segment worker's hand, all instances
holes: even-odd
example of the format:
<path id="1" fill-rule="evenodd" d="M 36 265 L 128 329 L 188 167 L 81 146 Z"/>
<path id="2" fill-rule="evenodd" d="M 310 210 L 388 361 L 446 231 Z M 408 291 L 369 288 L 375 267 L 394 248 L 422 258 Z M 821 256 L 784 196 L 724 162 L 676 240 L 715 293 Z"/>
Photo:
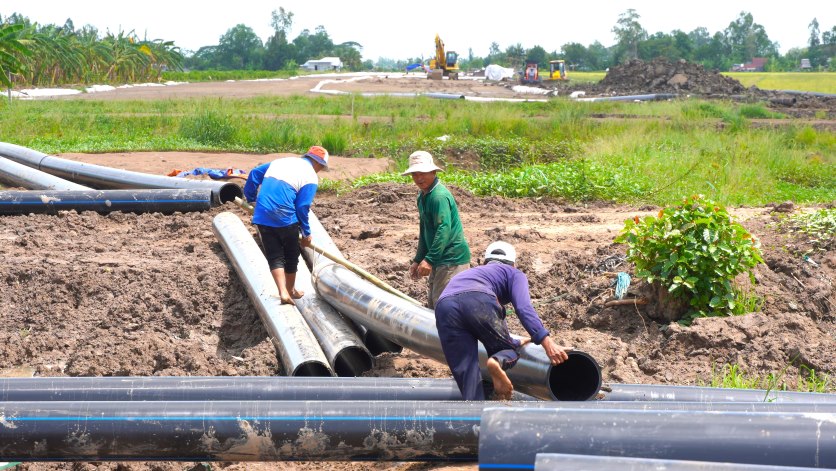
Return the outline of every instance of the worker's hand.
<path id="1" fill-rule="evenodd" d="M 416 280 L 420 278 L 420 276 L 418 273 L 418 263 L 416 262 L 412 262 L 409 268 L 409 275 L 411 279 Z"/>
<path id="2" fill-rule="evenodd" d="M 541 344 L 550 360 L 552 365 L 557 365 L 567 360 L 568 360 L 568 354 L 563 348 L 558 346 L 550 336 L 546 336 L 541 343 Z"/>
<path id="3" fill-rule="evenodd" d="M 418 274 L 422 277 L 431 275 L 432 269 L 432 265 L 425 260 L 422 260 L 418 265 L 417 270 Z"/>
<path id="4" fill-rule="evenodd" d="M 312 242 L 312 237 L 313 236 L 309 235 L 308 236 L 304 236 L 300 238 L 300 245 L 303 247 L 310 247 Z"/>

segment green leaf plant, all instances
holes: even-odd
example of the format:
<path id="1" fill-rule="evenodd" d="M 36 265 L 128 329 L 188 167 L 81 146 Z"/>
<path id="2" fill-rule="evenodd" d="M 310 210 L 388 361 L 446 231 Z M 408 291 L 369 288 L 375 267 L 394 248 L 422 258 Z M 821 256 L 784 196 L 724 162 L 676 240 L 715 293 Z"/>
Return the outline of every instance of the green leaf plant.
<path id="1" fill-rule="evenodd" d="M 741 312 L 736 307 L 738 297 L 733 282 L 738 274 L 748 272 L 750 281 L 754 284 L 753 267 L 763 262 L 758 241 L 744 228 L 733 220 L 723 206 L 698 194 L 684 199 L 683 204 L 662 209 L 657 216 L 637 217 L 625 221 L 625 227 L 614 241 L 628 244 L 627 259 L 635 265 L 637 277 L 644 279 L 650 284 L 660 284 L 669 296 L 687 302 L 688 309 L 678 321 L 688 326 L 696 317 L 728 316 Z"/>

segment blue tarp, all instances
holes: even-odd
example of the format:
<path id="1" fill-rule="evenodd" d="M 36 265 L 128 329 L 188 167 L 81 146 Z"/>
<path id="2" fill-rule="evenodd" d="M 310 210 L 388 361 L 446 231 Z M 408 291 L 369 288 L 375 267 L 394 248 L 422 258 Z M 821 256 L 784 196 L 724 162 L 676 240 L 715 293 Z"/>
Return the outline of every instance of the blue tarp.
<path id="1" fill-rule="evenodd" d="M 422 64 L 418 63 L 414 63 L 416 64 L 413 64 L 406 66 L 406 70 L 409 71 L 413 70 L 417 68 L 422 67 Z"/>
<path id="2" fill-rule="evenodd" d="M 207 175 L 213 179 L 223 179 L 236 177 L 239 175 L 246 175 L 246 172 L 240 169 L 222 169 L 204 168 L 200 167 L 192 170 L 182 171 L 175 176 L 180 177 L 184 177 L 188 175 L 193 175 L 197 176 L 202 175 Z"/>

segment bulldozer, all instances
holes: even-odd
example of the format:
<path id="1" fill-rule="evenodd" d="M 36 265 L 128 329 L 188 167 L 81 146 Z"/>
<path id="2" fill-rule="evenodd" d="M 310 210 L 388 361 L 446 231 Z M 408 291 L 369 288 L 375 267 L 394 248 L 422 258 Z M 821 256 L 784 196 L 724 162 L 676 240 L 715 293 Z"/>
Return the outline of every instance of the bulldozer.
<path id="1" fill-rule="evenodd" d="M 435 57 L 430 60 L 429 67 L 430 71 L 427 75 L 427 79 L 440 80 L 446 75 L 450 80 L 457 80 L 459 71 L 458 62 L 458 54 L 454 51 L 445 51 L 445 45 L 437 33 L 435 39 Z"/>

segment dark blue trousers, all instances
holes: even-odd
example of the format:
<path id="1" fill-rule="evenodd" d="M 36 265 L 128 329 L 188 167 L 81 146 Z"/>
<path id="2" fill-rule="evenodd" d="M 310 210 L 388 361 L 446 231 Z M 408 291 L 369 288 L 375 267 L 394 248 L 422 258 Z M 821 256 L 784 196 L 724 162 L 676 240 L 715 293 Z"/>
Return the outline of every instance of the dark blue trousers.
<path id="1" fill-rule="evenodd" d="M 495 296 L 479 292 L 464 292 L 441 299 L 435 307 L 436 324 L 445 358 L 465 400 L 484 400 L 485 396 L 482 386 L 482 378 L 479 365 L 478 342 L 483 344 L 489 357 L 495 358 L 505 370 L 513 366 L 519 358 L 517 351 L 520 343 L 511 337 L 505 319 L 505 310 L 498 302 Z"/>

